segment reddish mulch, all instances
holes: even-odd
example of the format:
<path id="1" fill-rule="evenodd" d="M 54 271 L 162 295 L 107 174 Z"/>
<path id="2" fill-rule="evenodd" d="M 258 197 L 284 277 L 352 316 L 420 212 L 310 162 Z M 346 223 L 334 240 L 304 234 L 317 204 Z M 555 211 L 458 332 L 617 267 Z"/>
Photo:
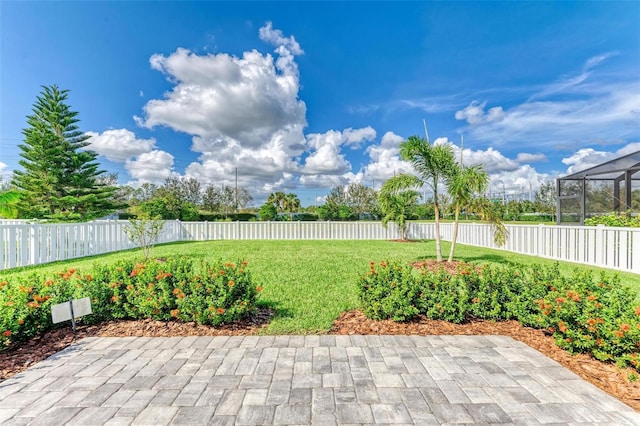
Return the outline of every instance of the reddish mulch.
<path id="1" fill-rule="evenodd" d="M 267 326 L 273 313 L 269 310 L 258 310 L 252 318 L 235 323 L 214 327 L 199 325 L 195 323 L 183 323 L 175 321 L 167 322 L 152 320 L 124 321 L 116 321 L 87 326 L 79 325 L 75 335 L 70 326 L 49 331 L 26 342 L 11 347 L 0 353 L 0 382 L 24 370 L 34 364 L 47 358 L 81 339 L 94 336 L 105 337 L 133 337 L 209 336 L 255 335 L 261 329 Z"/>

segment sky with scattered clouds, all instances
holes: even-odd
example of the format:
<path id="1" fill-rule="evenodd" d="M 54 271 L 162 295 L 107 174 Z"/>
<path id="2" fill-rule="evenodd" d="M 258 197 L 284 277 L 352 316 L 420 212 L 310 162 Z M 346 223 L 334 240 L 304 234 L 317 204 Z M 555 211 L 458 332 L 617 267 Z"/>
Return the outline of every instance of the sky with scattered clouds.
<path id="1" fill-rule="evenodd" d="M 527 196 L 542 183 L 640 149 L 640 2 L 154 2 L 32 2 L 4 1 L 0 3 L 0 173 L 5 180 L 19 167 L 21 132 L 42 85 L 55 84 L 70 91 L 68 102 L 79 114 L 81 129 L 91 136 L 90 143 L 105 170 L 118 173 L 120 184 L 159 183 L 171 176 L 194 177 L 204 185 L 235 185 L 236 170 L 239 184 L 251 191 L 257 205 L 272 191 L 297 192 L 304 205 L 311 205 L 335 186 L 358 182 L 378 188 L 386 178 L 412 169 L 397 156 L 400 143 L 411 135 L 425 136 L 425 121 L 432 143 L 450 143 L 466 164 L 482 163 L 490 175 L 492 190 Z"/>

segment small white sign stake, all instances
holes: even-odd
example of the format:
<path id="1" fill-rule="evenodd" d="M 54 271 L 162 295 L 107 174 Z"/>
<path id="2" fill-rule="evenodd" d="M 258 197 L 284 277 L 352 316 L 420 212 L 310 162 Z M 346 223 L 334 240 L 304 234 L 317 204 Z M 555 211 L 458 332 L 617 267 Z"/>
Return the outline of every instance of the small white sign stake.
<path id="1" fill-rule="evenodd" d="M 53 323 L 59 323 L 65 321 L 71 320 L 73 331 L 76 332 L 76 324 L 75 319 L 92 313 L 91 305 L 89 296 L 84 298 L 72 300 L 71 297 L 68 302 L 52 305 L 51 309 L 52 319 Z"/>

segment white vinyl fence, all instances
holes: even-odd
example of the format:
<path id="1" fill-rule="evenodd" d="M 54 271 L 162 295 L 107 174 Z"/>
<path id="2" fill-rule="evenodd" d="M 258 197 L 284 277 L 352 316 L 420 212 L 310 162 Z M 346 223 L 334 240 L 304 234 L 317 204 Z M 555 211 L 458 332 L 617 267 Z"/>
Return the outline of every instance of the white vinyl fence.
<path id="1" fill-rule="evenodd" d="M 101 254 L 137 247 L 129 239 L 124 230 L 129 221 L 98 221 L 83 223 L 61 224 L 25 223 L 15 224 L 8 224 L 4 221 L 0 221 L 0 270 L 9 268 L 46 263 L 56 261 Z M 181 240 L 182 225 L 176 221 L 167 221 L 159 238 L 158 242 L 171 242 Z"/>
<path id="2" fill-rule="evenodd" d="M 532 225 L 507 225 L 509 235 L 506 245 L 500 248 L 495 246 L 490 224 L 461 223 L 457 239 L 460 244 L 501 249 L 507 251 L 640 273 L 640 228 L 628 228 Z M 126 236 L 124 228 L 128 222 L 108 220 L 74 224 L 9 224 L 0 220 L 0 270 L 10 268 L 94 255 L 136 247 Z M 159 242 L 221 240 L 282 240 L 293 239 L 316 240 L 391 240 L 400 238 L 398 228 L 392 223 L 386 229 L 378 222 L 190 222 L 166 221 Z M 412 222 L 406 235 L 411 239 L 435 239 L 434 223 Z M 442 223 L 441 228 L 442 239 L 451 241 L 453 232 L 453 223 Z"/>
<path id="3" fill-rule="evenodd" d="M 462 244 L 499 249 L 517 253 L 626 271 L 640 273 L 640 228 L 628 228 L 597 226 L 561 226 L 533 225 L 505 225 L 509 232 L 509 236 L 504 247 L 497 247 L 493 241 L 493 234 L 489 224 L 460 223 L 457 242 Z M 452 240 L 453 228 L 453 223 L 441 224 L 441 234 L 444 240 Z"/>

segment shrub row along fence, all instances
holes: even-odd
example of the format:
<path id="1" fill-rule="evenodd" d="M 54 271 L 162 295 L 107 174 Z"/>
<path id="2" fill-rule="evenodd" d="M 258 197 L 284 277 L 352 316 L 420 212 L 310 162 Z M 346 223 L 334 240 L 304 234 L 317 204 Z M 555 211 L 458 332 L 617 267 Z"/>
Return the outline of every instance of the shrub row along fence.
<path id="1" fill-rule="evenodd" d="M 640 273 L 640 228 L 629 228 L 529 225 L 507 225 L 510 234 L 504 247 L 497 247 L 493 241 L 493 234 L 490 225 L 477 223 L 461 223 L 458 236 L 458 243 L 475 246 L 500 249 L 508 251 L 547 258 L 599 266 L 631 272 Z M 73 224 L 10 224 L 0 221 L 0 269 L 32 265 L 129 249 L 135 247 L 124 231 L 127 221 L 114 221 L 110 220 Z M 391 240 L 400 238 L 399 229 L 392 223 L 385 229 L 380 222 L 189 222 L 167 221 L 158 242 L 221 240 Z M 434 223 L 412 222 L 406 235 L 411 239 L 434 239 Z M 441 223 L 441 235 L 444 240 L 451 241 L 453 233 L 453 223 Z"/>

